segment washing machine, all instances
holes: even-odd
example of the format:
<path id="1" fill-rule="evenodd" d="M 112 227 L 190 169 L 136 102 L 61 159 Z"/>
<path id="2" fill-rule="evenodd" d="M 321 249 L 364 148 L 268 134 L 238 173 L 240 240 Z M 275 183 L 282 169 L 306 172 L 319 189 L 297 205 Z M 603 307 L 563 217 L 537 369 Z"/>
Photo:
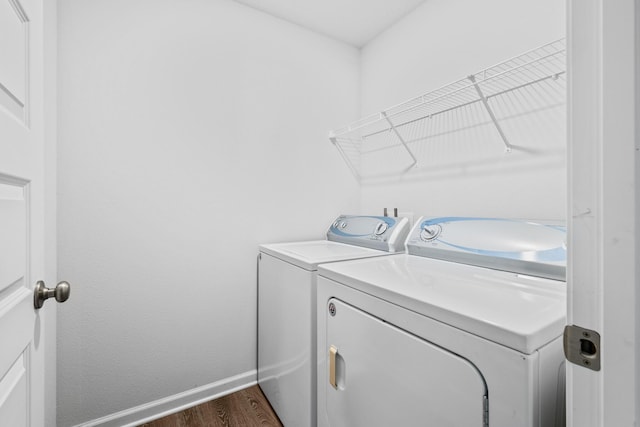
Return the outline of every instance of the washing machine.
<path id="1" fill-rule="evenodd" d="M 564 361 L 561 337 L 566 320 L 566 231 L 564 227 L 546 223 L 490 218 L 437 217 L 419 219 L 408 237 L 406 254 L 321 265 L 318 270 L 317 296 L 318 304 L 318 425 L 322 427 L 428 426 L 447 427 L 551 427 L 564 425 Z"/>
<path id="2" fill-rule="evenodd" d="M 324 240 L 269 244 L 259 246 L 258 278 L 258 383 L 283 424 L 290 427 L 316 426 L 316 292 L 317 270 L 319 264 L 355 259 L 379 257 L 403 251 L 405 240 L 410 230 L 408 219 L 382 216 L 353 216 L 341 215 L 331 224 Z"/>

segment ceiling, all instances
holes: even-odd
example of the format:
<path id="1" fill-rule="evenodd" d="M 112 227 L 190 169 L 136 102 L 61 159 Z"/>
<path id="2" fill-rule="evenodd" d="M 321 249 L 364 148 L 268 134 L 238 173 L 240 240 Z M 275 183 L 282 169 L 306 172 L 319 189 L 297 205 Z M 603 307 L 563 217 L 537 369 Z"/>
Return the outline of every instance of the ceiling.
<path id="1" fill-rule="evenodd" d="M 359 48 L 363 46 L 425 1 L 426 0 L 324 0 L 320 1 L 304 0 L 234 0 L 237 2 L 341 41 Z"/>

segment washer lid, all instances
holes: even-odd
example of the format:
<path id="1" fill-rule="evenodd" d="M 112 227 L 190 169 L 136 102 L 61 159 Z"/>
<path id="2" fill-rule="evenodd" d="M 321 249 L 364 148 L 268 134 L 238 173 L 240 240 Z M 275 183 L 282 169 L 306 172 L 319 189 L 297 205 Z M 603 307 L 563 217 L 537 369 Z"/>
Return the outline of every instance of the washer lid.
<path id="1" fill-rule="evenodd" d="M 318 264 L 369 257 L 374 257 L 388 255 L 388 252 L 324 240 L 318 240 L 316 241 L 290 242 L 286 243 L 266 244 L 259 246 L 260 252 L 266 253 L 295 265 L 301 268 L 311 271 L 317 270 Z"/>
<path id="2" fill-rule="evenodd" d="M 561 335 L 566 321 L 566 282 L 501 271 L 410 255 L 392 255 L 387 257 L 350 261 L 320 266 L 318 271 L 320 275 L 452 326 L 527 354 L 531 353 Z"/>

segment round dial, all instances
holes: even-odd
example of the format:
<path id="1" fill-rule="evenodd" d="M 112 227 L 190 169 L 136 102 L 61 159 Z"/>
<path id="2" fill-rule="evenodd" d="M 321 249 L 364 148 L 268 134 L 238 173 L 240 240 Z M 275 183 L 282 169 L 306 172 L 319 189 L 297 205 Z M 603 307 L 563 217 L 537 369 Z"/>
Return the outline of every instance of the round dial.
<path id="1" fill-rule="evenodd" d="M 434 225 L 424 225 L 420 234 L 420 238 L 424 241 L 431 241 L 437 238 L 440 234 L 442 230 L 441 226 L 437 224 L 432 224 Z"/>
<path id="2" fill-rule="evenodd" d="M 388 227 L 387 223 L 383 222 L 381 222 L 376 225 L 374 232 L 375 235 L 382 235 L 388 228 Z"/>

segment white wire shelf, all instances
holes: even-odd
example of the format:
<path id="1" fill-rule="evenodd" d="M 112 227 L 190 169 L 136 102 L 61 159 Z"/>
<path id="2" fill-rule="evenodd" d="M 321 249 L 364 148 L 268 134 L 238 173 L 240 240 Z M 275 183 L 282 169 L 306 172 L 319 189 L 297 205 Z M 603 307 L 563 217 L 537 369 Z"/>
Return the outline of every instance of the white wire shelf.
<path id="1" fill-rule="evenodd" d="M 537 48 L 425 94 L 414 98 L 376 114 L 365 117 L 349 125 L 331 132 L 329 136 L 351 170 L 358 180 L 371 174 L 394 174 L 403 173 L 419 165 L 424 149 L 419 146 L 451 133 L 465 134 L 465 138 L 474 138 L 468 130 L 488 126 L 492 127 L 492 139 L 501 143 L 507 153 L 513 148 L 508 133 L 503 128 L 503 123 L 511 117 L 565 103 L 566 71 L 566 42 L 562 39 Z"/>

